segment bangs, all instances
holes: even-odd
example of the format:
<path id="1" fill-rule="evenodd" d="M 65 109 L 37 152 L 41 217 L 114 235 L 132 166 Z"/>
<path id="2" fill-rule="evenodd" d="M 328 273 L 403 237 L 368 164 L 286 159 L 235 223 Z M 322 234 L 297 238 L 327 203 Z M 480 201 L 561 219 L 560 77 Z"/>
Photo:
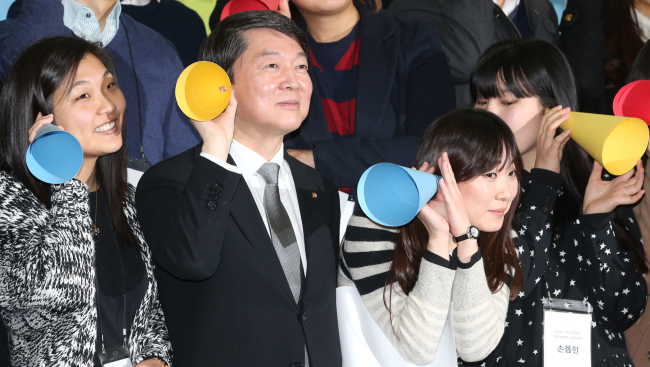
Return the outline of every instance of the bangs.
<path id="1" fill-rule="evenodd" d="M 539 95 L 532 83 L 528 79 L 521 65 L 514 65 L 512 61 L 502 60 L 491 60 L 491 62 L 478 66 L 471 78 L 471 95 L 474 102 L 479 99 L 502 98 L 506 92 L 511 92 L 517 99 L 535 97 Z"/>

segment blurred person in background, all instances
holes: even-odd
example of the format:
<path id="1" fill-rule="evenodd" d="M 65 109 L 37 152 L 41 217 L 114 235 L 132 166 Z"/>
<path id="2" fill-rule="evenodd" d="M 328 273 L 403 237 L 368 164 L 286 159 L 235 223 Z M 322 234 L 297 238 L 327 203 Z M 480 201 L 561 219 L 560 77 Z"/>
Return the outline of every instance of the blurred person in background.
<path id="1" fill-rule="evenodd" d="M 613 115 L 612 103 L 617 92 L 625 85 L 638 53 L 650 36 L 650 0 L 568 0 L 560 25 L 560 47 L 574 70 L 581 111 Z"/>
<path id="2" fill-rule="evenodd" d="M 650 367 L 650 312 L 647 311 L 650 307 L 650 301 L 646 303 L 646 311 L 635 324 L 625 331 L 625 336 L 627 347 L 634 364 L 638 367 Z M 639 224 L 642 236 L 646 255 L 646 259 L 650 264 L 650 200 L 646 195 L 633 208 Z M 640 51 L 628 77 L 628 82 L 640 80 L 650 80 L 650 42 L 646 42 Z M 650 188 L 650 159 L 646 158 L 644 188 Z M 650 155 L 650 151 L 645 154 Z"/>
<path id="3" fill-rule="evenodd" d="M 389 10 L 399 17 L 413 20 L 428 19 L 434 22 L 447 57 L 456 90 L 457 106 L 469 106 L 473 104 L 470 93 L 469 84 L 470 76 L 475 64 L 484 51 L 495 42 L 512 38 L 538 38 L 558 45 L 558 21 L 553 5 L 547 0 L 393 0 Z M 431 41 L 438 43 L 437 39 Z"/>
<path id="4" fill-rule="evenodd" d="M 422 134 L 429 124 L 455 106 L 454 92 L 448 65 L 433 24 L 428 21 L 405 21 L 382 9 L 380 0 L 336 0 L 324 2 L 319 0 L 293 0 L 293 18 L 303 30 L 309 42 L 310 73 L 314 86 L 309 114 L 301 128 L 285 137 L 287 152 L 302 162 L 318 170 L 340 188 L 353 192 L 363 172 L 375 163 L 386 162 L 410 166 L 415 156 Z"/>

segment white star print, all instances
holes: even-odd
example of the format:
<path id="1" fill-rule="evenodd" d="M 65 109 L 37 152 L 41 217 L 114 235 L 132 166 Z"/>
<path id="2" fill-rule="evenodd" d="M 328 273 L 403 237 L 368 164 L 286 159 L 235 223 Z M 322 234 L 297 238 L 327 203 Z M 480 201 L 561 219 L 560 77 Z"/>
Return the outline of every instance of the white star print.
<path id="1" fill-rule="evenodd" d="M 481 364 L 481 367 L 486 367 L 486 363 L 485 362 Z"/>
<path id="2" fill-rule="evenodd" d="M 570 286 L 574 286 L 575 284 L 575 280 L 571 280 L 570 282 Z"/>
<path id="3" fill-rule="evenodd" d="M 535 279 L 535 283 L 537 284 L 541 279 L 540 277 L 539 277 Z"/>
<path id="4" fill-rule="evenodd" d="M 628 309 L 627 308 L 623 308 L 621 311 L 624 315 L 628 313 Z"/>
<path id="5" fill-rule="evenodd" d="M 532 210 L 536 210 L 536 206 L 533 205 L 533 207 L 532 205 L 530 209 Z"/>
<path id="6" fill-rule="evenodd" d="M 521 298 L 525 297 L 524 296 L 524 292 L 522 291 L 518 293 L 518 296 Z"/>
<path id="7" fill-rule="evenodd" d="M 556 297 L 562 292 L 558 289 L 557 289 L 553 292 Z"/>
<path id="8" fill-rule="evenodd" d="M 631 261 L 627 258 L 622 259 L 625 261 L 623 262 L 627 262 Z"/>
<path id="9" fill-rule="evenodd" d="M 599 300 L 597 302 L 599 306 L 602 306 L 600 307 L 604 306 L 604 302 L 603 302 Z"/>
<path id="10" fill-rule="evenodd" d="M 634 222 L 633 218 L 630 217 L 628 218 L 631 223 L 635 223 Z"/>
<path id="11" fill-rule="evenodd" d="M 550 227 L 550 224 L 546 224 L 545 227 L 547 229 L 551 228 Z"/>
<path id="12" fill-rule="evenodd" d="M 534 350 L 533 353 L 534 354 L 536 354 L 534 355 L 538 354 L 538 351 L 536 350 Z"/>
<path id="13" fill-rule="evenodd" d="M 593 234 L 592 233 L 591 238 L 596 238 L 596 236 L 597 235 Z"/>
<path id="14" fill-rule="evenodd" d="M 560 261 L 562 263 L 564 263 L 566 261 L 563 257 Z"/>
<path id="15" fill-rule="evenodd" d="M 536 251 L 532 250 L 530 256 L 533 257 L 534 257 L 534 252 Z"/>
<path id="16" fill-rule="evenodd" d="M 525 229 L 524 231 L 523 229 L 519 231 L 520 236 L 521 235 L 524 235 L 525 231 Z"/>
<path id="17" fill-rule="evenodd" d="M 626 295 L 630 292 L 628 288 L 627 288 L 623 290 L 622 293 Z"/>
<path id="18" fill-rule="evenodd" d="M 615 292 L 614 295 L 617 296 L 619 295 L 619 292 Z"/>
<path id="19" fill-rule="evenodd" d="M 541 238 L 538 236 L 535 237 L 536 241 L 540 241 Z"/>
<path id="20" fill-rule="evenodd" d="M 521 316 L 523 313 L 520 309 L 516 309 L 518 310 L 515 310 L 515 312 L 517 316 Z"/>
<path id="21" fill-rule="evenodd" d="M 520 346 L 524 343 L 523 342 L 520 338 L 517 342 L 517 345 Z"/>
<path id="22" fill-rule="evenodd" d="M 560 251 L 559 255 L 563 257 L 564 255 L 565 257 L 566 252 L 562 251 Z"/>
<path id="23" fill-rule="evenodd" d="M 577 255 L 579 256 L 577 258 L 579 262 L 582 262 L 583 259 L 581 255 Z"/>
<path id="24" fill-rule="evenodd" d="M 523 364 L 524 362 L 525 364 L 525 360 L 522 359 L 524 358 L 520 358 L 518 361 L 518 362 Z"/>
<path id="25" fill-rule="evenodd" d="M 595 328 L 596 326 L 596 322 L 592 321 L 592 328 Z"/>
<path id="26" fill-rule="evenodd" d="M 621 272 L 621 276 L 625 276 L 627 274 L 625 272 Z"/>
<path id="27" fill-rule="evenodd" d="M 612 252 L 608 249 L 606 249 L 605 252 L 605 254 L 610 255 L 611 253 Z"/>
<path id="28" fill-rule="evenodd" d="M 578 244 L 578 241 L 574 239 L 574 244 L 577 248 Z"/>

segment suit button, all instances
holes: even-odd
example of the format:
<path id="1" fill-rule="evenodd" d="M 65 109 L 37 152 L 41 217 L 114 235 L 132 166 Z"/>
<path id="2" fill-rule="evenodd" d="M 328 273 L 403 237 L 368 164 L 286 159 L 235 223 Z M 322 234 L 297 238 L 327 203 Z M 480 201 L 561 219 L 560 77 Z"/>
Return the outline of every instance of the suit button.
<path id="1" fill-rule="evenodd" d="M 293 363 L 289 366 L 292 367 L 303 367 L 303 364 L 301 363 Z"/>
<path id="2" fill-rule="evenodd" d="M 307 319 L 306 315 L 305 317 L 304 315 L 302 319 L 303 323 L 306 323 Z"/>
<path id="3" fill-rule="evenodd" d="M 546 206 L 545 206 L 542 208 L 543 212 L 547 212 L 548 211 L 548 207 Z"/>
<path id="4" fill-rule="evenodd" d="M 211 209 L 215 209 L 217 205 L 215 201 L 209 201 L 207 204 L 208 208 Z"/>

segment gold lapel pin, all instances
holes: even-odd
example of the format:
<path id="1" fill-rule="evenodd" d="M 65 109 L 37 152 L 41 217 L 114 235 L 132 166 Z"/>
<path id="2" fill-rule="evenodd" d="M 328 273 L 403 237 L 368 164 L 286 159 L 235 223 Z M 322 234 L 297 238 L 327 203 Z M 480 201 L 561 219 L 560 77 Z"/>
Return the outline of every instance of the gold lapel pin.
<path id="1" fill-rule="evenodd" d="M 317 200 L 318 198 L 318 196 L 316 192 L 312 192 L 311 195 L 311 196 L 313 200 Z"/>

